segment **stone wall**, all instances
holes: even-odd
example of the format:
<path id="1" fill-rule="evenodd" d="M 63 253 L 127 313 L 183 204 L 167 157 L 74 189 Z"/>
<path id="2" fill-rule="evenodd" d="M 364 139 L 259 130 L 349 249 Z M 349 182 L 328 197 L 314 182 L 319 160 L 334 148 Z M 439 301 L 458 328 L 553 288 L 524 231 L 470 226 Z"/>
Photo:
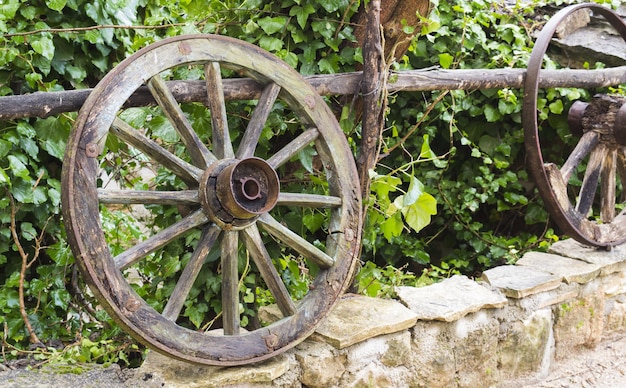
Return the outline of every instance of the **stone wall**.
<path id="1" fill-rule="evenodd" d="M 506 386 L 506 382 L 523 377 L 546 375 L 554 360 L 565 358 L 581 347 L 592 347 L 607 335 L 626 329 L 626 247 L 616 247 L 610 252 L 582 247 L 571 239 L 554 244 L 550 253 L 529 252 L 514 265 L 498 267 L 487 271 L 476 282 L 460 275 L 424 288 L 397 287 L 398 300 L 384 300 L 355 295 L 345 295 L 313 336 L 288 352 L 266 362 L 250 366 L 226 368 L 201 367 L 170 360 L 152 352 L 142 367 L 147 376 L 165 382 L 165 386 L 240 387 L 464 387 Z"/>

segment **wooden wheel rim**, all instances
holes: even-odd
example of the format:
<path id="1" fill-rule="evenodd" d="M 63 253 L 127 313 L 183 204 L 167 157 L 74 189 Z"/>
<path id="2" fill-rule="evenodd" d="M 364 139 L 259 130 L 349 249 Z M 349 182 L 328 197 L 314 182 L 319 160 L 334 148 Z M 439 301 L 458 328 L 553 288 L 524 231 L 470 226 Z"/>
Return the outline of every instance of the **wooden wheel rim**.
<path id="1" fill-rule="evenodd" d="M 137 339 L 155 350 L 183 360 L 210 365 L 238 365 L 267 359 L 295 345 L 312 333 L 316 325 L 328 312 L 337 298 L 349 285 L 359 247 L 361 218 L 360 190 L 356 181 L 356 167 L 345 138 L 336 120 L 324 102 L 297 72 L 270 54 L 252 45 L 231 38 L 208 35 L 194 35 L 170 38 L 144 48 L 121 63 L 103 79 L 90 95 L 82 108 L 67 147 L 63 169 L 63 214 L 69 241 L 83 275 L 98 299 L 113 318 Z M 216 63 L 243 70 L 262 84 L 273 83 L 281 88 L 281 98 L 298 111 L 300 116 L 319 131 L 316 141 L 317 150 L 327 166 L 327 179 L 332 195 L 340 198 L 341 204 L 332 211 L 332 230 L 328 235 L 327 252 L 334 262 L 316 278 L 311 290 L 292 315 L 261 329 L 236 335 L 214 336 L 184 328 L 165 318 L 136 294 L 118 270 L 107 245 L 99 219 L 99 206 L 96 182 L 98 163 L 97 156 L 102 152 L 108 132 L 123 104 L 134 91 L 147 82 L 149 78 L 175 66 L 199 63 Z M 216 155 L 221 160 L 233 155 Z M 208 232 L 207 239 L 218 236 Z M 235 232 L 226 232 L 225 238 Z"/>
<path id="2" fill-rule="evenodd" d="M 552 165 L 544 163 L 539 136 L 537 106 L 539 83 L 539 77 L 545 53 L 558 26 L 563 20 L 576 11 L 587 8 L 601 15 L 617 30 L 624 40 L 626 40 L 626 25 L 618 15 L 607 8 L 593 4 L 580 4 L 567 7 L 555 14 L 544 27 L 537 39 L 530 58 L 524 83 L 523 122 L 528 165 L 537 187 L 546 207 L 563 232 L 582 243 L 594 246 L 614 246 L 626 242 L 626 216 L 623 212 L 616 216 L 611 222 L 602 224 L 588 219 L 587 215 L 581 214 L 571 202 L 563 195 L 559 195 L 556 191 L 563 191 L 569 183 L 553 178 L 558 171 L 553 171 Z"/>

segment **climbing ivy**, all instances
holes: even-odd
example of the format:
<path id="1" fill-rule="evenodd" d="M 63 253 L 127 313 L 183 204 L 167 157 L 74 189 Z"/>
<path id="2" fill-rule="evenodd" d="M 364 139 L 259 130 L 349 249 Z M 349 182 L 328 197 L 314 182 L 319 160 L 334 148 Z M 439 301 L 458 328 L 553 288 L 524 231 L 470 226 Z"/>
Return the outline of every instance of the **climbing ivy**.
<path id="1" fill-rule="evenodd" d="M 359 291 L 373 296 L 392 296 L 392 285 L 404 284 L 423 285 L 454 273 L 474 274 L 487 267 L 516 260 L 524 250 L 542 248 L 558 238 L 525 172 L 520 112 L 522 95 L 518 89 L 495 90 L 400 93 L 389 96 L 380 161 L 371 172 L 372 191 L 365 201 L 368 209 L 363 234 L 363 269 L 355 282 Z M 91 88 L 120 61 L 144 46 L 169 36 L 192 33 L 215 33 L 246 40 L 276 55 L 305 75 L 356 71 L 363 57 L 356 44 L 352 19 L 362 2 L 358 0 L 210 0 L 206 1 L 138 0 L 5 0 L 0 2 L 0 96 Z M 32 341 L 42 348 L 38 358 L 64 359 L 59 353 L 87 361 L 137 363 L 141 351 L 97 306 L 79 277 L 65 237 L 60 212 L 60 175 L 62 155 L 76 114 L 70 113 L 42 119 L 33 118 L 0 122 L 0 272 L 0 324 L 3 359 L 26 356 Z M 388 64 L 393 71 L 437 67 L 446 69 L 524 67 L 531 51 L 533 34 L 546 20 L 536 9 L 546 3 L 561 6 L 567 1 L 532 1 L 505 7 L 503 1 L 440 1 L 433 1 L 436 11 L 424 20 L 421 37 L 413 41 L 406 55 L 397 62 Z M 173 282 L 172 274 L 186 263 L 195 236 L 190 236 L 158 254 L 159 266 L 147 260 L 141 271 L 150 280 L 136 291 L 155 307 L 163 306 L 165 293 Z M 541 119 L 552 124 L 555 154 L 567 140 L 565 113 L 573 100 L 590 96 L 585 90 L 560 89 L 547 91 L 540 98 Z M 220 277 L 209 270 L 200 276 L 205 282 L 191 292 L 201 302 L 183 311 L 190 327 L 206 328 L 219 312 Z M 122 249 L 129 239 L 142 233 L 129 213 L 112 211 L 102 215 L 103 226 L 110 231 L 112 249 Z M 271 296 L 256 287 L 256 275 L 243 258 L 240 265 L 243 323 L 253 320 L 252 304 L 273 302 Z M 294 295 L 305 294 L 312 274 L 303 272 L 296 257 L 278 256 L 277 268 Z M 344 102 L 327 98 L 336 110 L 350 145 L 356 150 L 361 129 Z M 325 215 L 318 212 L 286 213 L 284 219 L 293 230 L 318 230 Z M 267 124 L 278 131 L 290 131 L 277 110 L 270 117 Z M 146 110 L 131 110 L 129 120 L 146 121 Z M 203 113 L 190 108 L 186 112 L 192 121 L 207 120 Z M 167 225 L 172 214 L 163 211 L 157 220 Z M 175 186 L 177 181 L 163 175 L 163 182 Z M 243 103 L 240 111 L 248 114 L 252 108 Z M 263 137 L 259 148 L 272 146 Z M 152 130 L 163 131 L 154 120 Z M 414 26 L 404 26 L 405 32 L 412 33 Z M 209 256 L 207 263 L 216 263 L 216 257 Z M 617 1 L 597 1 L 614 6 Z"/>

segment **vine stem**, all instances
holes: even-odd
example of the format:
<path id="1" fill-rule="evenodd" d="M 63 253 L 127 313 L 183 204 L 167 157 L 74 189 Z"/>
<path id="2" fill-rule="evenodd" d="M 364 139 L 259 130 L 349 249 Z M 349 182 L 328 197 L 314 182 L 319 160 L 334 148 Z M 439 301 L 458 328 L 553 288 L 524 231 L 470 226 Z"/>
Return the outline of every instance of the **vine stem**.
<path id="1" fill-rule="evenodd" d="M 44 33 L 76 33 L 96 30 L 105 29 L 161 29 L 173 27 L 184 26 L 186 23 L 175 23 L 173 24 L 169 24 L 152 26 L 140 25 L 98 25 L 85 27 L 63 28 L 52 28 L 21 32 L 4 34 L 3 37 L 6 38 L 34 35 Z"/>
<path id="2" fill-rule="evenodd" d="M 25 252 L 21 243 L 17 232 L 16 221 L 17 207 L 13 197 L 9 192 L 8 195 L 11 207 L 10 222 L 10 230 L 15 244 L 22 260 L 21 264 L 20 273 L 18 293 L 20 310 L 21 315 L 29 334 L 31 344 L 36 344 L 41 343 L 30 322 L 26 310 L 24 294 L 24 287 L 26 272 L 37 259 L 41 250 L 41 243 L 43 235 L 43 231 L 36 240 L 35 252 L 32 260 L 29 261 L 29 255 Z"/>

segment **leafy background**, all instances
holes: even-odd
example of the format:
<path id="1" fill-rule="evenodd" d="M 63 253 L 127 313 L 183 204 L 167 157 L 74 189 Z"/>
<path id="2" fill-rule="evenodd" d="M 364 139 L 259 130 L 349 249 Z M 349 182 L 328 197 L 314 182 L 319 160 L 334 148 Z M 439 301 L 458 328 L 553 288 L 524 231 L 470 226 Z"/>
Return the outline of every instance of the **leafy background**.
<path id="1" fill-rule="evenodd" d="M 363 236 L 362 264 L 354 289 L 371 296 L 392 296 L 395 284 L 424 285 L 455 273 L 476 275 L 486 268 L 514 261 L 529 249 L 542 249 L 562 237 L 555 231 L 524 169 L 523 134 L 520 115 L 522 94 L 518 89 L 401 93 L 389 95 L 379 163 L 371 173 L 372 184 Z M 0 3 L 0 96 L 91 88 L 116 64 L 135 51 L 165 37 L 190 33 L 216 33 L 249 41 L 273 53 L 305 75 L 349 72 L 358 68 L 363 56 L 355 43 L 353 17 L 362 3 L 358 0 L 213 0 L 207 1 L 87 0 L 6 0 Z M 69 113 L 43 119 L 33 118 L 0 122 L 0 301 L 0 326 L 3 338 L 2 356 L 5 360 L 27 356 L 46 362 L 60 358 L 78 361 L 117 362 L 133 366 L 142 360 L 142 348 L 118 329 L 90 297 L 77 272 L 65 239 L 60 210 L 60 172 L 65 143 L 76 115 Z M 393 70 L 429 68 L 524 68 L 532 47 L 532 35 L 545 21 L 540 6 L 562 6 L 570 1 L 537 1 L 505 7 L 503 1 L 435 1 L 435 11 L 424 21 L 420 38 L 414 39 L 407 53 L 399 61 L 387 65 Z M 553 128 L 555 145 L 567 144 L 565 113 L 574 100 L 588 98 L 589 91 L 574 89 L 547 90 L 540 98 L 541 118 Z M 337 111 L 348 140 L 356 153 L 361 129 L 344 102 L 335 97 L 327 100 Z M 307 290 L 297 266 L 286 262 L 277 263 L 291 289 Z M 205 308 L 189 312 L 189 320 L 200 327 L 212 309 L 218 308 L 207 301 Z M 124 214 L 107 214 L 104 225 L 118 231 Z M 29 321 L 40 343 L 34 343 L 24 323 Z M 130 227 L 120 240 L 141 232 Z M 163 303 L 156 292 L 151 303 Z M 405 25 L 405 33 L 413 33 L 413 27 Z"/>

